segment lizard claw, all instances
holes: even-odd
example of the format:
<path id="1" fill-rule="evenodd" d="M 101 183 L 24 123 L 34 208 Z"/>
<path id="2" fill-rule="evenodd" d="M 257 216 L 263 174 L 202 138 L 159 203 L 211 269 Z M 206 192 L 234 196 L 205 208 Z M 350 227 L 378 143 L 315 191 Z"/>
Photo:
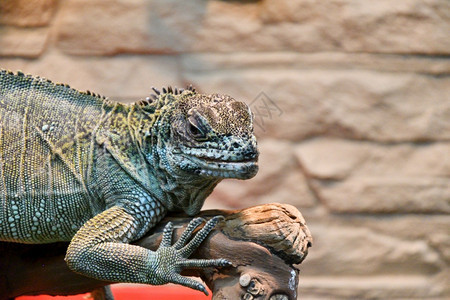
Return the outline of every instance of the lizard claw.
<path id="1" fill-rule="evenodd" d="M 173 224 L 169 222 L 165 227 L 163 232 L 163 236 L 159 249 L 155 252 L 156 266 L 155 272 L 156 278 L 152 279 L 153 284 L 176 283 L 201 291 L 207 295 L 208 293 L 204 285 L 190 278 L 180 275 L 181 270 L 187 268 L 195 268 L 218 267 L 231 266 L 231 262 L 225 259 L 187 259 L 198 247 L 223 217 L 217 216 L 207 221 L 202 229 L 198 231 L 192 239 L 187 243 L 187 241 L 204 220 L 201 218 L 195 218 L 190 222 L 178 241 L 172 245 Z"/>

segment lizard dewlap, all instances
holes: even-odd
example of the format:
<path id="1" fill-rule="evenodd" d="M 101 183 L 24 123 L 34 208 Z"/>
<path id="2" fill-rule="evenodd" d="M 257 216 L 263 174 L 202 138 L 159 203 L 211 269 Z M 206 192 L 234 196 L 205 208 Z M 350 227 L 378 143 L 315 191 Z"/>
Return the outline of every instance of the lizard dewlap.
<path id="1" fill-rule="evenodd" d="M 220 219 L 212 218 L 186 246 L 187 241 L 203 220 L 194 219 L 178 242 L 171 243 L 171 224 L 166 227 L 161 247 L 155 252 L 128 243 L 138 239 L 163 218 L 168 211 L 183 211 L 193 216 L 199 212 L 205 199 L 223 178 L 249 179 L 256 174 L 258 153 L 253 128 L 252 115 L 247 105 L 228 96 L 216 94 L 209 95 L 199 94 L 191 87 L 185 90 L 171 88 L 159 90 L 144 100 L 128 105 L 111 101 L 90 92 L 80 92 L 66 85 L 56 84 L 42 78 L 0 70 L 0 241 L 25 243 L 47 243 L 59 241 L 71 241 L 66 254 L 66 262 L 71 269 L 84 275 L 107 281 L 159 284 L 173 282 L 204 291 L 204 285 L 178 274 L 183 267 L 227 266 L 229 262 L 223 259 L 207 260 L 187 259 Z"/>

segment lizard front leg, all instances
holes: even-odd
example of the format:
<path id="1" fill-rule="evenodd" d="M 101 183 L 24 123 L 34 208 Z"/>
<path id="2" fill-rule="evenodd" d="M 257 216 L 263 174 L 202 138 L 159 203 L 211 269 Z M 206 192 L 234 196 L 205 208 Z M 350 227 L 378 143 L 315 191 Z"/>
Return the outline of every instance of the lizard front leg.
<path id="1" fill-rule="evenodd" d="M 156 253 L 159 254 L 160 263 L 161 267 L 157 269 L 158 277 L 162 280 L 161 284 L 170 282 L 180 284 L 203 292 L 208 295 L 206 288 L 200 283 L 192 279 L 180 275 L 181 270 L 185 268 L 194 268 L 217 267 L 230 266 L 232 263 L 225 259 L 187 259 L 196 249 L 212 230 L 222 217 L 216 216 L 208 221 L 202 229 L 197 233 L 193 239 L 186 243 L 194 231 L 205 219 L 197 218 L 191 221 L 177 242 L 172 245 L 173 226 L 170 222 L 165 226 L 161 243 Z"/>
<path id="2" fill-rule="evenodd" d="M 175 244 L 171 245 L 172 226 L 170 222 L 166 227 L 160 247 L 157 251 L 151 251 L 143 247 L 127 244 L 134 239 L 141 230 L 139 223 L 133 216 L 122 207 L 114 206 L 91 219 L 79 230 L 73 238 L 68 248 L 65 259 L 70 269 L 78 273 L 101 280 L 117 282 L 124 282 L 143 283 L 157 285 L 168 283 L 175 283 L 190 287 L 207 293 L 205 287 L 197 281 L 184 277 L 179 274 L 182 269 L 188 267 L 225 266 L 231 264 L 223 259 L 201 260 L 191 260 L 187 259 L 219 221 L 219 218 L 213 218 L 203 227 L 189 243 L 185 244 L 194 231 L 201 223 L 201 219 L 194 219 L 180 238 Z"/>

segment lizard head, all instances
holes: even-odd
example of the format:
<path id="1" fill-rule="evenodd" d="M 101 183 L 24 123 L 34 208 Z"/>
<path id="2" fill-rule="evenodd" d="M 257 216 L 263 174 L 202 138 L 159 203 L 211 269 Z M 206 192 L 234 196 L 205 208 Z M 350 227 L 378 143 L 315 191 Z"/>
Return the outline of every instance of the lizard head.
<path id="1" fill-rule="evenodd" d="M 178 157 L 179 167 L 183 170 L 207 177 L 249 179 L 255 175 L 258 169 L 257 161 L 258 155 L 256 140 L 253 131 L 252 115 L 249 108 L 245 103 L 237 101 L 230 96 L 215 94 L 207 95 L 194 93 L 187 90 L 179 99 L 176 112 L 171 119 L 171 132 L 174 154 Z"/>
<path id="2" fill-rule="evenodd" d="M 161 135 L 165 137 L 162 142 L 166 157 L 171 169 L 184 174 L 188 173 L 197 176 L 221 179 L 226 178 L 249 179 L 256 175 L 258 168 L 257 162 L 258 154 L 256 139 L 253 132 L 252 114 L 248 106 L 243 102 L 237 101 L 230 96 L 217 94 L 206 95 L 197 93 L 192 87 L 182 91 L 169 89 L 169 91 L 162 89 L 168 93 L 158 95 L 158 99 L 165 98 L 166 107 L 170 107 L 170 113 L 161 112 L 161 117 L 167 119 L 160 124 L 171 124 L 164 130 L 159 130 L 167 133 Z"/>

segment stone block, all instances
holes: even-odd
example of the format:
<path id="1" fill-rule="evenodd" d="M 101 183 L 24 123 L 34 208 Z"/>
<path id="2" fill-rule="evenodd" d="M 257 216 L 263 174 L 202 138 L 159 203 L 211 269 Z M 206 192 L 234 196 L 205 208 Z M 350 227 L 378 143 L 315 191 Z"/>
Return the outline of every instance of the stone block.
<path id="1" fill-rule="evenodd" d="M 450 182 L 448 178 L 450 174 L 450 162 L 446 158 L 450 150 L 450 143 L 404 144 L 392 144 L 384 145 L 368 142 L 348 141 L 324 138 L 319 138 L 300 143 L 296 149 L 296 154 L 306 173 L 313 179 L 311 183 L 320 198 L 334 212 L 360 213 L 362 212 L 379 213 L 450 213 Z"/>
<path id="2" fill-rule="evenodd" d="M 318 139 L 309 140 L 299 144 L 296 148 L 296 155 L 307 173 L 314 178 L 330 180 L 341 180 L 349 176 L 359 168 L 362 162 L 366 161 L 369 154 L 364 142 L 359 142 L 325 138 L 323 139 L 318 138 Z"/>
<path id="3" fill-rule="evenodd" d="M 47 78 L 55 82 L 59 82 L 68 84 L 72 87 L 82 91 L 88 90 L 122 102 L 133 102 L 145 98 L 150 94 L 152 86 L 159 87 L 170 85 L 175 86 L 182 86 L 177 75 L 177 63 L 171 56 L 123 56 L 112 59 L 107 57 L 92 57 L 88 59 L 82 57 L 61 55 L 55 52 L 52 52 L 43 56 L 39 60 L 9 59 L 0 59 L 0 65 L 4 68 L 15 71 L 22 70 L 23 72 Z"/>
<path id="4" fill-rule="evenodd" d="M 29 27 L 44 26 L 48 25 L 51 20 L 57 5 L 57 0 L 2 0 L 0 3 L 0 25 L 11 25 L 23 27 Z"/>
<path id="5" fill-rule="evenodd" d="M 314 246 L 310 249 L 307 259 L 301 264 L 302 276 L 400 276 L 404 275 L 425 276 L 432 276 L 437 275 L 446 270 L 446 264 L 439 252 L 423 240 L 405 239 L 398 236 L 395 228 L 388 229 L 381 219 L 378 225 L 384 227 L 387 232 L 379 232 L 363 226 L 357 226 L 349 222 L 331 223 L 326 220 L 319 221 L 309 219 L 308 225 L 314 238 Z"/>
<path id="6" fill-rule="evenodd" d="M 337 69 L 316 68 L 311 69 L 294 66 L 290 68 L 273 68 L 262 61 L 256 66 L 256 62 L 252 60 L 253 67 L 243 68 L 235 67 L 215 68 L 213 61 L 209 67 L 209 57 L 196 56 L 195 61 L 183 62 L 183 75 L 186 81 L 192 82 L 206 91 L 223 92 L 250 103 L 255 103 L 260 92 L 264 92 L 283 114 L 268 114 L 273 107 L 269 107 L 264 111 L 268 117 L 264 118 L 264 125 L 256 128 L 259 136 L 299 141 L 312 136 L 323 135 L 344 137 L 351 139 L 388 142 L 450 140 L 450 101 L 446 101 L 450 92 L 450 79 L 445 76 L 429 76 L 421 74 L 398 73 L 367 70 Z"/>
<path id="7" fill-rule="evenodd" d="M 9 57 L 20 57 L 35 58 L 40 56 L 45 51 L 50 31 L 48 28 L 20 28 L 9 26 L 0 26 L 0 56 Z"/>
<path id="8" fill-rule="evenodd" d="M 245 70 L 296 70 L 300 71 L 313 70 L 364 70 L 379 71 L 383 73 L 414 73 L 438 76 L 446 76 L 450 71 L 450 60 L 445 57 L 396 55 L 388 54 L 351 53 L 335 52 L 313 52 L 309 53 L 287 52 L 278 51 L 280 52 L 254 52 L 250 53 L 246 52 L 224 53 L 194 53 L 182 54 L 182 67 L 188 74 L 193 73 L 212 72 L 221 70 L 225 72 L 239 72 Z"/>
<path id="9" fill-rule="evenodd" d="M 260 19 L 265 25 L 262 34 L 277 35 L 278 42 L 275 46 L 302 51 L 328 51 L 333 50 L 353 52 L 392 53 L 403 53 L 448 54 L 450 47 L 448 36 L 450 29 L 450 3 L 445 0 L 433 0 L 429 1 L 413 0 L 397 1 L 393 2 L 389 0 L 373 1 L 334 0 L 330 1 L 298 0 L 294 1 L 286 0 L 270 0 L 263 1 L 260 13 Z"/>
<path id="10" fill-rule="evenodd" d="M 366 215 L 340 215 L 336 214 L 327 218 L 330 227 L 339 226 L 353 226 L 359 228 L 366 228 L 374 232 L 385 235 L 390 235 L 400 239 L 409 241 L 418 240 L 424 241 L 439 255 L 441 260 L 447 264 L 450 264 L 450 218 L 446 215 L 418 215 L 410 214 L 383 216 L 375 215 L 370 216 Z M 325 217 L 311 216 L 307 219 L 313 223 L 324 221 Z"/>
<path id="11" fill-rule="evenodd" d="M 63 51 L 74 54 L 91 55 L 127 53 L 220 52 L 251 51 L 282 51 L 313 52 L 331 51 L 377 53 L 392 53 L 449 54 L 450 44 L 448 37 L 450 22 L 446 12 L 450 8 L 447 0 L 431 0 L 424 3 L 420 0 L 392 1 L 386 0 L 374 2 L 366 1 L 337 0 L 320 2 L 311 0 L 253 1 L 206 1 L 197 0 L 180 2 L 175 0 L 165 1 L 160 0 L 132 1 L 69 0 L 62 2 L 58 22 L 59 33 L 58 44 Z"/>
<path id="12" fill-rule="evenodd" d="M 348 177 L 366 177 L 387 176 L 394 177 L 398 176 L 419 177 L 429 176 L 446 177 L 450 176 L 450 160 L 446 158 L 450 152 L 450 142 L 415 144 L 379 144 L 371 142 L 353 141 L 330 138 L 316 138 L 299 144 L 295 150 L 297 157 L 309 175 L 317 179 L 334 180 L 341 180 Z"/>
<path id="13" fill-rule="evenodd" d="M 311 300 L 322 300 L 327 299 L 329 300 L 340 299 L 431 299 L 442 300 L 447 299 L 448 294 L 445 290 L 446 281 L 426 276 L 411 276 L 407 275 L 401 276 L 325 276 L 300 276 L 298 295 L 300 299 Z"/>
<path id="14" fill-rule="evenodd" d="M 352 178 L 342 182 L 328 182 L 314 181 L 314 185 L 320 197 L 330 210 L 335 212 L 358 213 L 450 213 L 450 179 L 446 178 L 422 177 L 424 178 L 386 176 L 378 177 Z"/>
<path id="15" fill-rule="evenodd" d="M 444 215 L 391 215 L 387 216 L 373 215 L 325 215 L 311 216 L 304 213 L 314 239 L 314 246 L 310 249 L 307 259 L 300 265 L 301 273 L 299 285 L 299 293 L 302 299 L 373 299 L 408 299 L 417 298 L 422 299 L 429 298 L 444 299 L 448 292 L 448 257 L 443 250 L 448 246 L 450 218 Z M 446 236 L 447 242 L 440 242 L 437 246 L 434 239 Z"/>
<path id="16" fill-rule="evenodd" d="M 115 0 L 111 1 L 91 0 L 71 0 L 61 3 L 61 8 L 56 21 L 58 29 L 57 46 L 67 53 L 81 55 L 109 55 L 121 53 L 172 53 L 181 51 L 186 49 L 186 45 L 192 42 L 192 31 L 198 26 L 202 11 L 190 7 L 201 5 L 196 1 L 175 1 L 149 0 L 143 1 L 139 0 L 125 1 Z"/>

